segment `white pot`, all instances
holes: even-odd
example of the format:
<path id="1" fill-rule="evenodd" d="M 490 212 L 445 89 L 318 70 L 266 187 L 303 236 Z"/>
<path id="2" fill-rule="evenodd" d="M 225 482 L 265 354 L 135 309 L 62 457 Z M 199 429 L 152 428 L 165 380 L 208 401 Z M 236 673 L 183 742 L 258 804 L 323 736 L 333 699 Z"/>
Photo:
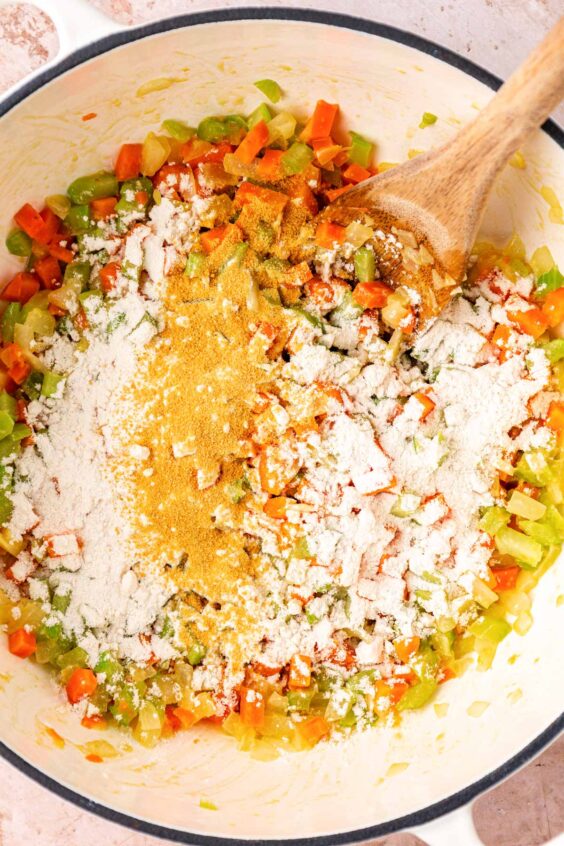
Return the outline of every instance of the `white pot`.
<path id="1" fill-rule="evenodd" d="M 408 715 L 397 729 L 376 729 L 339 744 L 322 744 L 309 754 L 296 754 L 265 764 L 238 751 L 231 739 L 211 729 L 182 734 L 150 751 L 134 745 L 126 736 L 103 734 L 121 750 L 119 756 L 98 765 L 88 762 L 79 747 L 97 734 L 81 728 L 43 669 L 0 650 L 0 736 L 3 754 L 22 770 L 65 797 L 110 818 L 181 842 L 208 843 L 211 838 L 263 839 L 334 843 L 364 840 L 399 829 L 418 826 L 452 811 L 526 762 L 557 734 L 564 692 L 562 614 L 555 598 L 564 592 L 562 567 L 555 566 L 544 578 L 533 599 L 534 628 L 523 638 L 513 634 L 502 643 L 490 672 L 471 672 L 443 687 L 436 701 L 450 703 L 447 716 L 439 719 L 432 706 Z M 252 81 L 269 76 L 278 79 L 287 96 L 282 104 L 304 118 L 319 98 L 341 103 L 346 123 L 378 141 L 378 160 L 403 160 L 410 148 L 427 148 L 448 138 L 490 99 L 495 80 L 463 59 L 405 33 L 368 22 L 308 11 L 253 9 L 192 15 L 118 33 L 71 54 L 8 95 L 0 107 L 1 234 L 8 229 L 12 212 L 26 201 L 38 203 L 47 195 L 61 192 L 76 176 L 111 165 L 120 142 L 140 140 L 167 116 L 194 122 L 210 112 L 250 112 L 261 99 Z M 526 171 L 507 167 L 495 187 L 483 228 L 484 236 L 503 240 L 516 228 L 530 250 L 547 242 L 560 265 L 564 266 L 564 226 L 551 222 L 539 188 L 564 185 L 562 133 L 552 126 L 551 135 L 539 131 L 525 149 Z M 73 23 L 89 39 L 106 34 L 113 26 L 81 1 L 40 0 L 60 26 L 65 50 Z M 451 828 L 437 822 L 419 832 L 435 843 L 471 843 L 474 836 L 458 815 Z M 169 87 L 139 96 L 140 86 L 155 78 L 174 80 Z M 0 279 L 5 279 L 17 263 L 0 247 Z M 417 130 L 423 110 L 440 115 L 435 127 Z M 490 704 L 480 719 L 469 716 L 468 708 L 476 699 Z M 64 748 L 57 748 L 44 726 L 53 727 L 65 740 Z M 201 798 L 215 803 L 216 811 L 200 807 Z M 93 111 L 98 117 L 85 123 L 80 117 Z"/>

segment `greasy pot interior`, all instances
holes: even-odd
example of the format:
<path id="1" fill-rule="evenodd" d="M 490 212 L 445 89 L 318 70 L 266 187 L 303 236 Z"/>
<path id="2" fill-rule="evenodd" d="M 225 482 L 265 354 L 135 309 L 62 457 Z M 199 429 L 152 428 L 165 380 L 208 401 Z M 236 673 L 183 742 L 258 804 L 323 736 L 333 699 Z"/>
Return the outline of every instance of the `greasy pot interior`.
<path id="1" fill-rule="evenodd" d="M 342 744 L 323 744 L 314 751 L 263 764 L 236 750 L 232 740 L 210 730 L 185 734 L 150 751 L 134 746 L 127 737 L 105 734 L 121 754 L 97 766 L 87 762 L 79 746 L 96 735 L 80 727 L 43 671 L 0 650 L 0 740 L 24 760 L 72 790 L 121 812 L 171 828 L 211 835 L 259 838 L 309 837 L 373 826 L 435 803 L 471 784 L 520 751 L 559 716 L 564 688 L 562 647 L 555 636 L 562 613 L 555 600 L 564 590 L 562 568 L 557 565 L 545 577 L 534 598 L 535 626 L 523 639 L 513 634 L 502 643 L 491 672 L 468 674 L 442 688 L 437 701 L 451 703 L 446 717 L 439 719 L 432 707 L 410 714 L 397 728 L 373 730 Z M 0 119 L 0 163 L 5 201 L 0 210 L 0 231 L 6 232 L 13 208 L 62 190 L 77 175 L 111 165 L 116 148 L 123 140 L 140 140 L 148 129 L 158 129 L 163 117 L 178 117 L 192 123 L 212 112 L 249 112 L 261 99 L 252 82 L 267 75 L 276 78 L 288 95 L 282 104 L 304 117 L 319 97 L 341 103 L 346 122 L 378 141 L 378 160 L 401 161 L 411 149 L 427 149 L 447 138 L 491 97 L 491 90 L 461 71 L 395 41 L 333 26 L 303 22 L 259 20 L 202 24 L 157 35 L 119 47 L 72 69 L 34 93 Z M 524 151 L 527 168 L 507 168 L 496 186 L 483 227 L 484 235 L 501 241 L 516 228 L 530 249 L 547 242 L 560 265 L 564 262 L 564 226 L 551 221 L 540 188 L 564 183 L 564 153 L 550 137 L 539 132 Z M 435 112 L 441 118 L 432 129 L 417 129 L 423 111 Z M 480 718 L 471 717 L 466 710 L 476 699 L 490 704 Z M 1 247 L 0 279 L 16 265 Z M 66 741 L 56 744 L 44 727 L 53 727 Z M 202 799 L 213 802 L 217 811 L 199 806 Z M 96 112 L 96 119 L 83 123 L 82 114 Z M 152 89 L 144 84 L 157 78 L 165 81 Z"/>

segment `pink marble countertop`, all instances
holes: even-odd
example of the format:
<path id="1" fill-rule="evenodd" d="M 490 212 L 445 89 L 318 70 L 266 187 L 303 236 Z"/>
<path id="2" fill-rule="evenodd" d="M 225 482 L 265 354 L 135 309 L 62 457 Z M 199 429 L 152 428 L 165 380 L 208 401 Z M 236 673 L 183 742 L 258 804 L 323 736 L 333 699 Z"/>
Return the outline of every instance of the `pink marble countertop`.
<path id="1" fill-rule="evenodd" d="M 345 0 L 312 0 L 305 2 L 271 0 L 267 3 L 254 1 L 254 6 L 269 5 L 302 6 L 344 12 L 374 19 L 415 31 L 468 56 L 501 76 L 506 76 L 562 11 L 561 0 L 463 0 Z M 477 831 L 485 846 L 539 846 L 554 837 L 564 843 L 564 740 L 563 736 L 527 767 L 474 803 L 473 814 Z M 4 762 L 0 763 L 0 846 L 101 846 L 156 846 L 163 841 L 133 832 L 95 817 L 49 793 Z M 30 5 L 0 0 L 0 93 L 56 54 L 58 45 L 56 33 L 49 19 Z M 252 4 L 229 0 L 219 3 L 212 0 L 92 0 L 102 11 L 125 25 L 144 22 L 176 13 Z M 414 846 L 422 842 L 409 834 L 392 836 L 371 846 Z M 74 0 L 58 0 L 62 8 Z M 561 109 L 556 116 L 562 120 L 563 113 Z"/>

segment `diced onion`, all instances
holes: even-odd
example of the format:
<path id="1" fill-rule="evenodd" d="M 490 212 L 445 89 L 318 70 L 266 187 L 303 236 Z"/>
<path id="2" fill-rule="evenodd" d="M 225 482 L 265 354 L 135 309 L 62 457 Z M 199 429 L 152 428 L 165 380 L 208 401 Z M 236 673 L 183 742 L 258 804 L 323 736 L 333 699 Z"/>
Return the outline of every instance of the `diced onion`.
<path id="1" fill-rule="evenodd" d="M 523 636 L 529 631 L 532 625 L 533 621 L 532 615 L 527 611 L 522 611 L 517 618 L 513 626 L 516 633 Z"/>

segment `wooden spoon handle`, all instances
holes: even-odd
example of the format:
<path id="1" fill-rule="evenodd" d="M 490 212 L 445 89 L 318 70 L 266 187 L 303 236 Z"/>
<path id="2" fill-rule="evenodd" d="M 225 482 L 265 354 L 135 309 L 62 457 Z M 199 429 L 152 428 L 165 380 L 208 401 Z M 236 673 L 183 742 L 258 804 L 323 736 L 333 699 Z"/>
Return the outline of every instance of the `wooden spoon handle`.
<path id="1" fill-rule="evenodd" d="M 522 65 L 518 68 L 501 88 L 498 93 L 460 137 L 460 146 L 465 148 L 468 157 L 476 162 L 487 161 L 486 171 L 492 171 L 491 179 L 533 130 L 539 127 L 564 97 L 564 17 L 562 17 Z"/>

